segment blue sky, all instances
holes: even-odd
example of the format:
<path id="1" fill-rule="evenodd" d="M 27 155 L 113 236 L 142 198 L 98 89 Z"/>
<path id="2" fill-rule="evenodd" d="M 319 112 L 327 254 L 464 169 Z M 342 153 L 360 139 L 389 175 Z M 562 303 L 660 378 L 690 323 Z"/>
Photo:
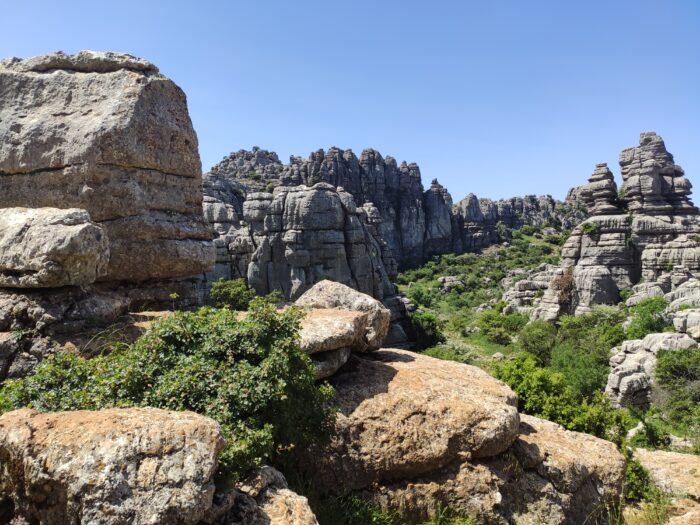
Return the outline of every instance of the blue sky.
<path id="1" fill-rule="evenodd" d="M 335 145 L 359 152 L 369 146 L 400 159 L 419 163 L 425 184 L 437 177 L 458 200 L 470 191 L 480 196 L 501 197 L 533 193 L 563 197 L 569 187 L 584 183 L 598 161 L 608 161 L 616 175 L 619 150 L 636 144 L 640 130 L 660 133 L 691 181 L 700 185 L 700 1 L 683 1 L 478 1 L 244 1 L 35 1 L 4 3 L 0 56 L 31 56 L 55 50 L 70 52 L 87 49 L 124 51 L 149 59 L 186 91 L 205 170 L 231 151 L 256 145 L 277 151 L 282 159 Z"/>

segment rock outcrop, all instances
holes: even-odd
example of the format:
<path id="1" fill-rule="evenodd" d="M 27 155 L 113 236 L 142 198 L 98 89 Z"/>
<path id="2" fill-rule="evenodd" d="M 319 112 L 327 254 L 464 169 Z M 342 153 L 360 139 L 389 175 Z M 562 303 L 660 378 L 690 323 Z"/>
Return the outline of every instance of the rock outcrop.
<path id="1" fill-rule="evenodd" d="M 140 408 L 69 412 L 44 414 L 25 409 L 5 414 L 0 418 L 0 506 L 32 522 L 115 524 L 130 523 L 153 524 L 159 523 L 196 524 L 211 506 L 214 493 L 213 477 L 217 463 L 217 456 L 224 443 L 219 426 L 211 420 L 192 413 Z"/>
<path id="2" fill-rule="evenodd" d="M 174 292 L 182 305 L 194 304 L 198 299 L 196 283 L 186 279 L 210 270 L 214 263 L 213 233 L 202 212 L 201 164 L 184 92 L 149 62 L 126 54 L 84 51 L 74 55 L 55 53 L 24 60 L 16 58 L 0 61 L 0 281 L 0 331 L 10 330 L 33 336 L 20 338 L 1 335 L 0 378 L 25 374 L 47 353 L 64 349 L 65 337 L 88 328 L 95 330 L 140 307 L 169 301 L 168 296 Z"/>
<path id="3" fill-rule="evenodd" d="M 647 408 L 651 402 L 652 390 L 658 352 L 662 350 L 680 351 L 690 348 L 697 347 L 697 342 L 684 333 L 657 333 L 648 335 L 643 339 L 625 341 L 618 347 L 612 348 L 611 353 L 610 364 L 611 370 L 609 374 L 606 389 L 606 393 L 615 407 L 630 406 L 641 408 Z"/>
<path id="4" fill-rule="evenodd" d="M 358 209 L 359 215 L 378 247 L 378 256 L 389 279 L 394 279 L 399 265 L 413 265 L 423 262 L 432 255 L 477 250 L 498 242 L 508 230 L 527 224 L 542 225 L 549 223 L 569 228 L 587 217 L 581 204 L 571 205 L 557 202 L 549 196 L 516 198 L 496 201 L 469 196 L 455 206 L 449 193 L 435 178 L 426 191 L 422 186 L 420 170 L 416 164 L 401 163 L 372 149 L 365 149 L 359 158 L 350 150 L 332 149 L 313 152 L 308 159 L 292 156 L 288 165 L 282 165 L 274 152 L 257 149 L 251 152 L 238 151 L 225 158 L 204 176 L 204 214 L 217 232 L 217 267 L 209 279 L 221 277 L 245 277 L 252 262 L 251 255 L 258 247 L 247 232 L 254 220 L 254 210 L 266 210 L 269 197 L 261 194 L 280 185 L 284 188 L 317 188 L 321 182 L 338 190 L 342 203 Z"/>
<path id="5" fill-rule="evenodd" d="M 92 220 L 103 228 L 109 241 L 109 260 L 106 271 L 99 278 L 104 281 L 141 281 L 194 275 L 208 270 L 213 258 L 211 235 L 201 213 L 201 165 L 197 148 L 198 144 L 187 110 L 185 94 L 174 83 L 159 73 L 153 64 L 129 55 L 85 51 L 75 55 L 56 53 L 26 60 L 11 59 L 0 62 L 0 176 L 3 190 L 0 196 L 0 207 L 55 208 L 75 208 L 86 210 Z"/>
<path id="6" fill-rule="evenodd" d="M 536 523 L 551 524 L 580 523 L 604 510 L 605 504 L 619 498 L 623 486 L 625 462 L 613 444 L 587 435 L 567 431 L 555 424 L 517 413 L 517 398 L 509 388 L 478 368 L 393 349 L 384 349 L 371 354 L 354 356 L 343 369 L 331 379 L 340 411 L 337 422 L 338 434 L 325 449 L 308 451 L 302 462 L 319 484 L 335 494 L 351 491 L 396 514 L 398 518 L 413 523 L 437 516 L 441 508 L 448 508 L 486 523 Z"/>
<path id="7" fill-rule="evenodd" d="M 576 198 L 587 203 L 592 217 L 577 227 L 562 248 L 562 267 L 571 271 L 573 282 L 566 294 L 549 286 L 539 307 L 534 309 L 531 317 L 543 319 L 554 319 L 563 313 L 587 313 L 594 304 L 614 304 L 620 301 L 620 290 L 631 289 L 636 296 L 631 304 L 646 296 L 668 294 L 700 270 L 700 245 L 696 239 L 700 230 L 698 211 L 689 200 L 691 185 L 666 149 L 662 139 L 654 133 L 641 133 L 639 146 L 625 150 L 619 155 L 623 185 L 619 196 L 611 173 L 605 164 L 598 164 L 588 184 L 576 190 Z"/>

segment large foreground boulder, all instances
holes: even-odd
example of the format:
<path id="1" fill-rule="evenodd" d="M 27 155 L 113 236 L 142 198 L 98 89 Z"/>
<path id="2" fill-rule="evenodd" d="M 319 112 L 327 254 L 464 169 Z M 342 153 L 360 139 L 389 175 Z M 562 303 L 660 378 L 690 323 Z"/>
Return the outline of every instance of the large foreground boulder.
<path id="1" fill-rule="evenodd" d="M 41 288 L 91 284 L 106 272 L 109 256 L 108 240 L 102 227 L 92 222 L 87 211 L 78 209 L 30 208 L 0 208 L 0 287 L 25 288 Z"/>
<path id="2" fill-rule="evenodd" d="M 296 304 L 300 306 L 318 308 L 333 308 L 366 313 L 368 321 L 362 339 L 367 350 L 374 350 L 380 348 L 388 332 L 391 318 L 391 313 L 380 301 L 340 283 L 328 280 L 322 280 L 314 285 L 297 299 Z"/>
<path id="3" fill-rule="evenodd" d="M 147 408 L 45 413 L 25 409 L 7 413 L 0 417 L 0 511 L 23 517 L 31 523 L 62 524 L 196 524 L 211 506 L 214 493 L 213 475 L 216 469 L 218 454 L 224 443 L 219 426 L 213 420 L 188 412 L 174 412 Z"/>
<path id="4" fill-rule="evenodd" d="M 396 349 L 384 349 L 370 354 L 357 354 L 331 379 L 340 411 L 337 420 L 338 434 L 324 450 L 307 452 L 302 463 L 318 484 L 333 493 L 353 492 L 410 523 L 436 518 L 444 507 L 486 523 L 579 524 L 604 514 L 607 505 L 621 497 L 626 462 L 612 443 L 584 434 L 567 431 L 555 424 L 517 413 L 517 397 L 508 387 L 477 368 Z"/>
<path id="5" fill-rule="evenodd" d="M 202 214 L 201 168 L 197 138 L 189 118 L 185 94 L 150 62 L 125 54 L 84 51 L 76 55 L 56 53 L 24 60 L 15 58 L 0 62 L 0 207 L 57 208 L 77 208 L 87 210 L 92 220 L 102 226 L 109 240 L 109 262 L 101 280 L 136 282 L 193 275 L 209 270 L 215 260 L 211 236 Z"/>

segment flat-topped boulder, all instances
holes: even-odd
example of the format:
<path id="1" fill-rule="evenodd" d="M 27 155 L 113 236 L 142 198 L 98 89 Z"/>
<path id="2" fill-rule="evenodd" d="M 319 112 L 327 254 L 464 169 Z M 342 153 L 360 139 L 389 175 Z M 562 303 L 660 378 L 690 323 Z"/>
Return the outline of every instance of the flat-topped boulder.
<path id="1" fill-rule="evenodd" d="M 437 470 L 458 459 L 483 457 L 496 455 L 507 449 L 517 437 L 519 421 L 516 396 L 507 386 L 476 367 L 438 360 L 412 352 L 393 349 L 382 349 L 370 354 L 354 355 L 345 367 L 330 380 L 336 391 L 335 402 L 340 410 L 337 422 L 338 435 L 328 449 L 314 456 L 313 475 L 324 481 L 324 486 L 338 490 L 360 489 L 377 482 L 413 477 Z"/>
<path id="2" fill-rule="evenodd" d="M 130 523 L 153 524 L 161 523 L 194 524 L 204 517 L 206 511 L 211 507 L 214 493 L 213 477 L 217 466 L 217 457 L 224 444 L 220 428 L 213 420 L 188 412 L 175 412 L 149 408 L 43 413 L 24 409 L 0 415 L 0 456 L 3 460 L 0 470 L 0 510 L 11 504 L 15 515 L 31 522 L 117 524 Z"/>
<path id="3" fill-rule="evenodd" d="M 550 524 L 581 523 L 620 498 L 624 484 L 625 460 L 612 443 L 584 434 L 567 431 L 558 425 L 518 413 L 516 396 L 507 386 L 478 368 L 402 350 L 382 349 L 369 354 L 355 354 L 331 380 L 340 412 L 337 418 L 337 434 L 329 445 L 304 452 L 300 464 L 319 486 L 335 494 L 351 493 L 366 499 L 408 524 L 436 518 L 445 507 L 486 523 L 535 523 Z"/>
<path id="4" fill-rule="evenodd" d="M 100 280 L 137 282 L 199 274 L 213 266 L 214 254 L 211 235 L 202 215 L 201 164 L 198 152 L 198 142 L 189 117 L 184 92 L 149 62 L 126 54 L 85 51 L 75 55 L 58 53 L 27 59 L 9 59 L 0 62 L 0 186 L 0 207 L 86 209 L 92 220 L 103 228 L 109 243 L 109 260 Z"/>

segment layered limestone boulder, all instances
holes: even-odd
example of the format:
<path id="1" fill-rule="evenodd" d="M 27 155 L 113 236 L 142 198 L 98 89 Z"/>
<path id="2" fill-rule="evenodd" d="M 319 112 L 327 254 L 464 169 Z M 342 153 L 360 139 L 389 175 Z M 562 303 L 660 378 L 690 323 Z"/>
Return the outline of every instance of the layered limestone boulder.
<path id="1" fill-rule="evenodd" d="M 331 380 L 340 410 L 337 420 L 337 435 L 326 448 L 305 453 L 301 463 L 319 484 L 334 493 L 352 492 L 395 514 L 397 518 L 412 524 L 436 517 L 446 507 L 486 523 L 537 523 L 550 524 L 583 523 L 621 495 L 626 463 L 613 444 L 587 435 L 567 431 L 555 424 L 518 414 L 516 396 L 508 387 L 478 368 L 394 349 L 383 349 L 371 354 L 354 356 Z"/>
<path id="2" fill-rule="evenodd" d="M 146 408 L 40 414 L 27 409 L 6 413 L 0 419 L 0 509 L 30 522 L 53 523 L 98 523 L 102 524 L 151 523 L 194 524 L 201 520 L 212 504 L 214 493 L 213 477 L 216 469 L 218 454 L 224 444 L 220 428 L 213 420 L 188 412 L 175 412 Z"/>
<path id="3" fill-rule="evenodd" d="M 550 264 L 544 264 L 532 271 L 528 271 L 521 269 L 512 270 L 506 277 L 501 280 L 501 284 L 504 290 L 503 299 L 506 304 L 503 311 L 506 314 L 517 312 L 529 315 L 533 309 L 540 305 L 551 282 L 555 279 L 561 279 L 565 277 L 566 269 Z"/>
<path id="4" fill-rule="evenodd" d="M 48 208 L 0 208 L 0 288 L 43 288 L 86 285 L 93 283 L 107 271 L 110 255 L 108 239 L 103 228 L 90 220 L 90 216 L 85 210 Z"/>
<path id="5" fill-rule="evenodd" d="M 24 60 L 16 58 L 0 61 L 0 178 L 3 190 L 0 194 L 0 207 L 80 209 L 88 212 L 91 219 L 103 229 L 109 244 L 108 263 L 98 280 L 136 282 L 194 275 L 208 270 L 214 262 L 210 231 L 202 216 L 201 168 L 197 139 L 189 117 L 184 93 L 151 63 L 125 54 L 84 51 L 76 55 L 56 53 Z"/>
<path id="6" fill-rule="evenodd" d="M 700 255 L 698 211 L 689 200 L 691 185 L 666 149 L 662 139 L 654 133 L 641 133 L 639 146 L 625 150 L 619 155 L 623 183 L 619 199 L 611 172 L 605 164 L 598 164 L 588 184 L 579 188 L 576 193 L 577 198 L 584 200 L 590 209 L 592 217 L 577 227 L 562 248 L 562 267 L 571 271 L 574 279 L 573 286 L 564 294 L 554 292 L 554 279 L 539 307 L 533 310 L 531 317 L 538 319 L 555 319 L 563 313 L 586 314 L 594 304 L 618 304 L 621 290 L 633 290 L 630 306 L 647 297 L 669 294 L 700 271 Z"/>
<path id="7" fill-rule="evenodd" d="M 296 304 L 303 307 L 346 310 L 352 312 L 364 314 L 360 325 L 362 329 L 359 339 L 352 346 L 353 350 L 365 351 L 379 349 L 387 335 L 391 318 L 391 313 L 381 302 L 365 294 L 360 293 L 349 287 L 333 281 L 323 280 L 312 287 L 296 300 Z"/>
<path id="8" fill-rule="evenodd" d="M 624 341 L 621 345 L 611 350 L 610 371 L 605 391 L 615 407 L 630 406 L 641 408 L 646 408 L 650 405 L 658 352 L 662 350 L 681 351 L 691 348 L 697 347 L 697 342 L 685 333 L 656 333 L 647 335 L 644 339 Z"/>

